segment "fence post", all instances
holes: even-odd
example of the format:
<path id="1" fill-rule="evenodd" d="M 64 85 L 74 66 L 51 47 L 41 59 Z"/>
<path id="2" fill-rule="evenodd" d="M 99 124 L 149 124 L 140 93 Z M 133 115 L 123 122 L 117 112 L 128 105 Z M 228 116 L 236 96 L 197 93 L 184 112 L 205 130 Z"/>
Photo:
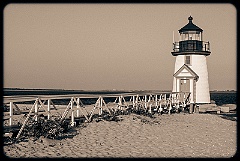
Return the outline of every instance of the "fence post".
<path id="1" fill-rule="evenodd" d="M 47 110 L 48 114 L 48 121 L 50 118 L 50 105 L 51 101 L 52 100 L 48 99 L 48 106 Z"/>
<path id="2" fill-rule="evenodd" d="M 168 114 L 170 115 L 172 113 L 170 112 L 172 108 L 172 102 L 170 98 L 169 100 L 170 102 Z"/>
<path id="3" fill-rule="evenodd" d="M 151 113 L 151 110 L 152 102 L 149 107 L 149 113 Z"/>
<path id="4" fill-rule="evenodd" d="M 161 94 L 160 94 L 159 103 L 159 110 L 160 114 L 162 111 L 162 101 L 163 97 L 162 99 L 163 95 Z"/>
<path id="5" fill-rule="evenodd" d="M 12 126 L 12 122 L 13 108 L 13 102 L 10 102 L 10 107 L 9 116 L 10 114 L 9 122 L 9 126 Z"/>
<path id="6" fill-rule="evenodd" d="M 38 98 L 36 99 L 35 110 L 35 121 L 38 121 Z"/>
<path id="7" fill-rule="evenodd" d="M 70 105 L 71 109 L 71 126 L 74 126 L 74 114 L 73 105 L 74 101 L 73 103 L 73 96 L 71 99 L 71 107 Z"/>
<path id="8" fill-rule="evenodd" d="M 135 105 L 135 96 L 133 94 L 133 108 Z"/>
<path id="9" fill-rule="evenodd" d="M 101 99 L 103 99 L 100 95 L 99 99 L 100 103 L 99 101 L 100 104 L 99 115 L 102 115 L 102 110 L 103 100 Z"/>
<path id="10" fill-rule="evenodd" d="M 135 104 L 135 110 L 138 110 L 138 102 L 140 99 L 138 94 L 137 93 Z M 136 106 L 136 104 L 137 104 L 137 105 Z"/>
<path id="11" fill-rule="evenodd" d="M 150 102 L 152 97 L 152 95 L 150 93 L 148 100 L 148 102 Z"/>
<path id="12" fill-rule="evenodd" d="M 145 95 L 145 101 L 144 99 L 145 105 L 145 109 L 147 109 L 147 95 Z"/>
<path id="13" fill-rule="evenodd" d="M 121 111 L 122 109 L 122 96 L 119 96 L 119 107 Z"/>
<path id="14" fill-rule="evenodd" d="M 79 108 L 80 98 L 77 98 L 77 117 L 79 117 L 79 110 L 80 106 Z"/>
<path id="15" fill-rule="evenodd" d="M 157 103 L 158 99 L 156 94 L 155 101 L 155 108 L 158 108 L 158 101 Z"/>

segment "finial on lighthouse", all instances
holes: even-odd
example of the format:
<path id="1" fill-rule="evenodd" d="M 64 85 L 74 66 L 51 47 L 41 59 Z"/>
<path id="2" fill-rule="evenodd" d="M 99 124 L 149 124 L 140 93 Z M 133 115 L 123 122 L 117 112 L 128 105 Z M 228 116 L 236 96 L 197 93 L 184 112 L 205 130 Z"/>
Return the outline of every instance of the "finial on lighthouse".
<path id="1" fill-rule="evenodd" d="M 193 19 L 191 15 L 188 17 L 189 22 L 192 22 Z"/>

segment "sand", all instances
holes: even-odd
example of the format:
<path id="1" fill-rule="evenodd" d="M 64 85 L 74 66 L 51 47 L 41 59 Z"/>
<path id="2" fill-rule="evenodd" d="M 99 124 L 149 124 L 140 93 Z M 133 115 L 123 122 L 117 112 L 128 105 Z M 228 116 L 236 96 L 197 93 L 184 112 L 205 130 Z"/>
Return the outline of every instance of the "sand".
<path id="1" fill-rule="evenodd" d="M 237 148 L 236 129 L 237 122 L 232 120 L 227 119 L 215 114 L 198 114 L 178 113 L 169 115 L 165 114 L 161 115 L 155 114 L 155 119 L 134 114 L 128 115 L 121 115 L 122 121 L 117 122 L 113 121 L 102 121 L 98 122 L 94 121 L 90 123 L 84 123 L 85 127 L 75 127 L 76 132 L 74 136 L 60 140 L 54 140 L 43 138 L 42 137 L 36 141 L 31 140 L 10 145 L 5 145 L 3 148 L 4 154 L 9 157 L 18 158 L 41 158 L 45 157 L 50 158 L 120 158 L 179 158 L 228 158 L 234 156 Z"/>

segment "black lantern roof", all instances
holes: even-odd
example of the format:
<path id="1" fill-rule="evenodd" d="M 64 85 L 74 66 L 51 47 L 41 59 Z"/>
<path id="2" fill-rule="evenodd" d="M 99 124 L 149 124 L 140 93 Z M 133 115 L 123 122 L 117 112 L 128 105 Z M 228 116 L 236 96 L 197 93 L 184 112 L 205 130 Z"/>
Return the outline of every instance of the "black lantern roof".
<path id="1" fill-rule="evenodd" d="M 192 22 L 193 18 L 190 16 L 188 19 L 189 21 L 190 22 L 179 30 L 179 33 L 187 31 L 195 31 L 202 32 L 203 30 L 194 24 Z"/>

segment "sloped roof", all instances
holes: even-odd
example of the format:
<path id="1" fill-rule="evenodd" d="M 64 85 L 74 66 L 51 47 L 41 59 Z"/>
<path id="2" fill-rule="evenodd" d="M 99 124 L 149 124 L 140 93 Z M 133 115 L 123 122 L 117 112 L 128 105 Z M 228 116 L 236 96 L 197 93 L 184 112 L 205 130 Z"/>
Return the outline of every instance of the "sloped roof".
<path id="1" fill-rule="evenodd" d="M 195 78 L 197 81 L 199 77 L 188 65 L 184 64 L 173 76 L 175 77 L 179 77 L 178 76 L 183 70 L 187 70 L 191 75 L 191 77 Z"/>
<path id="2" fill-rule="evenodd" d="M 179 34 L 180 32 L 189 31 L 197 31 L 202 32 L 203 30 L 194 24 L 192 22 L 193 18 L 190 16 L 188 19 L 189 21 L 190 22 L 179 30 Z"/>

